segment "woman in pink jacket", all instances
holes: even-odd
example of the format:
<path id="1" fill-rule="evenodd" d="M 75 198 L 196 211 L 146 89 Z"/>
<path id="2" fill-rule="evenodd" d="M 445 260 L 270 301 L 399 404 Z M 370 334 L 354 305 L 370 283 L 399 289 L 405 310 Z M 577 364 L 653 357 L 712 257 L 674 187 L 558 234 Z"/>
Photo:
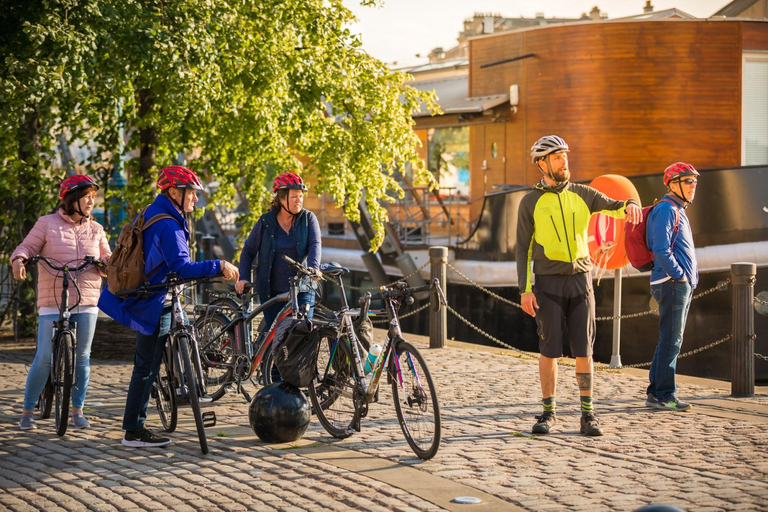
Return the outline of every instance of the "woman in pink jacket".
<path id="1" fill-rule="evenodd" d="M 105 261 L 110 257 L 111 252 L 102 226 L 90 217 L 98 188 L 94 180 L 85 175 L 75 175 L 65 179 L 61 184 L 57 212 L 40 218 L 24 240 L 11 255 L 13 274 L 18 281 L 26 278 L 25 260 L 36 255 L 45 256 L 55 263 L 62 264 L 73 262 L 80 263 L 85 256 L 93 256 Z M 39 311 L 37 350 L 27 378 L 22 415 L 19 424 L 20 429 L 25 430 L 37 428 L 32 415 L 37 401 L 44 387 L 50 372 L 52 345 L 52 324 L 58 318 L 61 293 L 61 278 L 44 265 L 40 265 L 37 292 L 37 303 Z M 98 314 L 97 304 L 103 279 L 95 266 L 89 266 L 75 277 L 80 293 L 80 304 L 72 313 L 71 319 L 77 323 L 77 340 L 75 382 L 72 392 L 72 418 L 71 425 L 77 428 L 86 428 L 91 426 L 83 414 L 83 407 L 90 374 L 90 352 Z M 78 293 L 72 290 L 69 297 L 70 307 L 78 300 Z"/>

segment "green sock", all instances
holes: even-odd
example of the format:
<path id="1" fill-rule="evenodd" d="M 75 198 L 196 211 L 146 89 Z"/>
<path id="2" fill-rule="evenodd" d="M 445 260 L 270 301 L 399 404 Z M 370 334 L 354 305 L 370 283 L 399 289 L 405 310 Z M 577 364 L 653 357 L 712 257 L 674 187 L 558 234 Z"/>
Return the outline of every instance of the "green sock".
<path id="1" fill-rule="evenodd" d="M 594 412 L 594 410 L 591 396 L 580 396 L 581 404 L 581 410 L 583 415 L 589 414 Z"/>
<path id="2" fill-rule="evenodd" d="M 543 398 L 542 401 L 543 408 L 544 412 L 550 412 L 555 413 L 556 407 L 555 395 L 552 396 L 547 398 Z"/>

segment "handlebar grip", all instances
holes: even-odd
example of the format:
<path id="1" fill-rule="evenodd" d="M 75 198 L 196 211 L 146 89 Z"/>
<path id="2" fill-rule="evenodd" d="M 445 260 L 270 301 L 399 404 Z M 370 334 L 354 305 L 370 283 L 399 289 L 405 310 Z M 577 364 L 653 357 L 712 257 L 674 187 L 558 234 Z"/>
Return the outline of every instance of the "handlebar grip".
<path id="1" fill-rule="evenodd" d="M 297 262 L 288 256 L 287 255 L 283 255 L 283 259 L 288 263 L 295 266 L 295 265 L 299 264 Z"/>

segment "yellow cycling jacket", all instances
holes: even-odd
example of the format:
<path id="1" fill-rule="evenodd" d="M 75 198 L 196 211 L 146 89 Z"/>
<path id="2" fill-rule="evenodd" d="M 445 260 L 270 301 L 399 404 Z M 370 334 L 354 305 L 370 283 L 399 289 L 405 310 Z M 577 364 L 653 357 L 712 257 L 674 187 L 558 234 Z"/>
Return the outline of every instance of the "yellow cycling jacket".
<path id="1" fill-rule="evenodd" d="M 625 218 L 627 201 L 616 201 L 593 188 L 585 185 L 567 182 L 554 187 L 538 184 L 521 201 L 518 213 L 516 248 L 516 259 L 520 294 L 532 291 L 531 278 L 531 262 L 533 262 L 533 272 L 538 275 L 571 275 L 590 271 L 592 267 L 588 247 L 588 224 L 590 216 L 595 212 L 618 218 Z"/>

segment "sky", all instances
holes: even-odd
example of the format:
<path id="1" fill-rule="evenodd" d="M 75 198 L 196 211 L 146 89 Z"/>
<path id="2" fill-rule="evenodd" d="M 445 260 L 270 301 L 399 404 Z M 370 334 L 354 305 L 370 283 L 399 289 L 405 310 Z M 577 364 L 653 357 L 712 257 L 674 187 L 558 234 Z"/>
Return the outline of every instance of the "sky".
<path id="1" fill-rule="evenodd" d="M 642 13 L 646 0 L 413 0 L 381 0 L 382 7 L 362 7 L 358 0 L 344 0 L 344 5 L 354 12 L 359 21 L 350 28 L 353 32 L 361 35 L 364 49 L 371 55 L 391 65 L 404 66 L 428 62 L 425 58 L 417 58 L 416 53 L 425 56 L 435 47 L 451 48 L 457 45 L 456 38 L 461 30 L 465 19 L 472 17 L 475 12 L 492 13 L 511 18 L 519 17 L 532 18 L 538 13 L 543 13 L 545 18 L 558 17 L 578 18 L 596 6 L 611 19 Z M 695 16 L 705 18 L 710 16 L 728 4 L 731 0 L 652 0 L 654 12 L 674 8 Z"/>

